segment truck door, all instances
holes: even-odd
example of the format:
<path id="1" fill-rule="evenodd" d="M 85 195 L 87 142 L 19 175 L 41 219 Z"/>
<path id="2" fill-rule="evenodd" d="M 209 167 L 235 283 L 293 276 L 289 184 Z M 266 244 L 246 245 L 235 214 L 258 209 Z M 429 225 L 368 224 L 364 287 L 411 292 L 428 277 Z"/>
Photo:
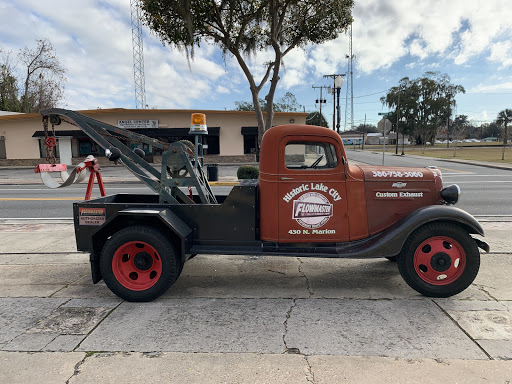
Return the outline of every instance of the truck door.
<path id="1" fill-rule="evenodd" d="M 301 243 L 332 242 L 339 242 L 348 241 L 349 237 L 347 206 L 345 162 L 342 158 L 339 143 L 331 137 L 313 136 L 302 136 L 286 136 L 282 138 L 279 147 L 278 186 L 278 232 L 279 242 Z"/>

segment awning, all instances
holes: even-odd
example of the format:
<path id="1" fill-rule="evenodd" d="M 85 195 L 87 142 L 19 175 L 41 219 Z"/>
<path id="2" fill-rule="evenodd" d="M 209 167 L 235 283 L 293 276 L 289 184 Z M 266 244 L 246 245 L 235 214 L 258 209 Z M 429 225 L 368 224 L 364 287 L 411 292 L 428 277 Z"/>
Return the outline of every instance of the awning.
<path id="1" fill-rule="evenodd" d="M 142 128 L 136 129 L 129 129 L 129 131 L 147 136 L 152 138 L 159 137 L 179 137 L 188 136 L 192 137 L 194 135 L 189 135 L 189 128 L 152 128 L 148 129 Z M 55 130 L 56 137 L 89 138 L 86 133 L 81 130 Z M 220 127 L 208 127 L 208 136 L 219 136 L 220 131 Z M 44 131 L 37 131 L 31 136 L 34 138 L 38 138 L 45 137 Z M 49 135 L 53 136 L 52 132 L 53 131 L 49 130 Z"/>

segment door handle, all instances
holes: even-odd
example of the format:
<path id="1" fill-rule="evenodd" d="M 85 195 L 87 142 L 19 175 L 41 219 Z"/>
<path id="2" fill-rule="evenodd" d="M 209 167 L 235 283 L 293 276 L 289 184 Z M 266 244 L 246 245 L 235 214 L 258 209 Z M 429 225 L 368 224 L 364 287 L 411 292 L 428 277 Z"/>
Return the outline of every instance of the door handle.
<path id="1" fill-rule="evenodd" d="M 281 177 L 281 180 L 293 180 L 293 178 L 289 177 Z"/>

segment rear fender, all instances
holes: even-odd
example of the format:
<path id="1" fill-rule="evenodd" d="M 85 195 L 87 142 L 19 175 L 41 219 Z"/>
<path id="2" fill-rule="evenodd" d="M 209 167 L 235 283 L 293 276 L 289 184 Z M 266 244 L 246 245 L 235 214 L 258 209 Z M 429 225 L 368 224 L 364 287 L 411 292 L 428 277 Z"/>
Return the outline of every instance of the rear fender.
<path id="1" fill-rule="evenodd" d="M 99 229 L 92 237 L 92 251 L 90 257 L 93 283 L 99 282 L 102 278 L 99 268 L 99 258 L 103 247 L 108 238 L 120 230 L 128 226 L 135 225 L 149 225 L 158 228 L 167 235 L 174 238 L 176 245 L 176 251 L 182 262 L 185 262 L 188 250 L 190 246 L 193 230 L 169 209 L 144 209 L 134 208 L 120 211 L 115 217 Z"/>

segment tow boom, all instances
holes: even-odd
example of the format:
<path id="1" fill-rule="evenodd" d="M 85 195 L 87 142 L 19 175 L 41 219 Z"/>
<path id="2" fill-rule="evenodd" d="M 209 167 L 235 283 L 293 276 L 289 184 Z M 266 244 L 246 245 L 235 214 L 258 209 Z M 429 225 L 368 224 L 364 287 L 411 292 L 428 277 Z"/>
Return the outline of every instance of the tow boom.
<path id="1" fill-rule="evenodd" d="M 110 154 L 110 159 L 121 162 L 127 168 L 139 179 L 160 196 L 160 203 L 181 204 L 192 204 L 196 203 L 179 188 L 182 187 L 195 187 L 202 204 L 216 204 L 217 202 L 200 163 L 194 159 L 194 152 L 189 146 L 182 142 L 168 143 L 101 122 L 74 111 L 56 108 L 43 110 L 39 113 L 43 116 L 48 116 L 50 121 L 53 125 L 60 125 L 62 121 L 76 126 L 86 133 L 88 137 Z M 123 143 L 122 139 L 148 144 L 156 148 L 163 150 L 161 170 L 159 171 Z"/>

